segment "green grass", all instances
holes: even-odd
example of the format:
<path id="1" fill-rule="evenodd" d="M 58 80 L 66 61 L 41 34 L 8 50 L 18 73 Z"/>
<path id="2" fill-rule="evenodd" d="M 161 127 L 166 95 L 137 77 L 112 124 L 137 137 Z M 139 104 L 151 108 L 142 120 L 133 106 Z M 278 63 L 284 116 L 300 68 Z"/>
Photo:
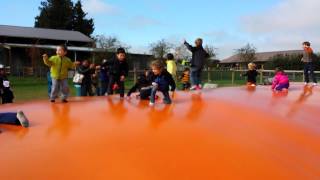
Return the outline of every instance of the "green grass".
<path id="1" fill-rule="evenodd" d="M 48 98 L 47 91 L 47 80 L 44 78 L 27 77 L 21 78 L 11 76 L 13 77 L 9 77 L 10 83 L 11 81 L 11 86 L 14 92 L 15 98 L 14 102 L 19 102 L 35 100 L 46 99 Z M 236 80 L 232 86 L 231 80 L 214 80 L 210 83 L 218 84 L 219 87 L 233 86 L 237 86 L 245 84 L 245 80 Z M 69 81 L 69 85 L 71 92 L 71 96 L 75 96 L 75 89 L 71 80 Z M 134 83 L 132 79 L 128 79 L 128 81 L 126 81 L 126 89 L 128 90 L 133 84 Z M 181 83 L 177 83 L 178 88 L 181 88 Z"/>
<path id="2" fill-rule="evenodd" d="M 39 99 L 43 99 L 47 98 L 47 84 L 46 79 L 42 78 L 42 79 L 30 77 L 26 78 L 10 77 L 9 76 L 10 83 L 11 81 L 11 86 L 14 92 L 15 98 L 14 102 L 21 101 L 26 101 Z"/>

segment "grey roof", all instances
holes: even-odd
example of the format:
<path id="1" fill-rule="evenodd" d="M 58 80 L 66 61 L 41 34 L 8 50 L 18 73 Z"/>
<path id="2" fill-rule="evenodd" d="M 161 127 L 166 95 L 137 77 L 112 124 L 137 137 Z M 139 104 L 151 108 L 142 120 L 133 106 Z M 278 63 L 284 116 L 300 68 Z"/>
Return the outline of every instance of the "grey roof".
<path id="1" fill-rule="evenodd" d="M 4 25 L 0 25 L 0 36 L 12 37 L 29 38 L 41 39 L 56 40 L 70 41 L 81 42 L 93 42 L 93 40 L 80 32 L 76 31 L 64 30 L 50 29 L 40 28 L 24 27 L 14 26 Z"/>
<path id="2" fill-rule="evenodd" d="M 287 55 L 291 55 L 302 54 L 303 52 L 303 50 L 290 50 L 286 51 L 278 51 L 266 52 L 256 53 L 256 60 L 253 62 L 264 62 L 268 61 L 273 57 L 277 56 L 278 55 L 282 55 L 286 56 Z M 240 59 L 239 55 L 234 55 L 221 61 L 220 63 L 228 64 L 229 63 L 242 63 Z"/>

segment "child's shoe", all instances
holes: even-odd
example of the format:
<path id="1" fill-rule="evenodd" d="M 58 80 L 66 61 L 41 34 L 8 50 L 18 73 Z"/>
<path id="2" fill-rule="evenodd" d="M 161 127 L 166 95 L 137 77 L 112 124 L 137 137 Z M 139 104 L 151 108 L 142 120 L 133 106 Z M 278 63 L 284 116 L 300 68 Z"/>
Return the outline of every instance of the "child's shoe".
<path id="1" fill-rule="evenodd" d="M 151 102 L 149 104 L 150 107 L 154 107 L 155 105 L 155 103 Z"/>
<path id="2" fill-rule="evenodd" d="M 199 84 L 198 87 L 197 85 L 195 90 L 201 90 L 202 88 Z"/>
<path id="3" fill-rule="evenodd" d="M 62 103 L 68 103 L 68 100 L 64 99 L 63 98 Z"/>
<path id="4" fill-rule="evenodd" d="M 29 127 L 29 122 L 24 113 L 22 112 L 24 111 L 18 111 L 17 114 L 17 118 L 22 126 L 26 128 Z"/>
<path id="5" fill-rule="evenodd" d="M 167 105 L 173 104 L 172 103 L 172 101 L 170 100 L 163 100 L 163 103 Z"/>
<path id="6" fill-rule="evenodd" d="M 49 101 L 52 103 L 55 103 L 55 100 L 53 99 Z"/>
<path id="7" fill-rule="evenodd" d="M 195 85 L 191 87 L 190 90 L 192 91 L 197 89 L 197 85 L 196 87 Z"/>
<path id="8" fill-rule="evenodd" d="M 317 86 L 317 83 L 313 83 L 313 86 Z"/>

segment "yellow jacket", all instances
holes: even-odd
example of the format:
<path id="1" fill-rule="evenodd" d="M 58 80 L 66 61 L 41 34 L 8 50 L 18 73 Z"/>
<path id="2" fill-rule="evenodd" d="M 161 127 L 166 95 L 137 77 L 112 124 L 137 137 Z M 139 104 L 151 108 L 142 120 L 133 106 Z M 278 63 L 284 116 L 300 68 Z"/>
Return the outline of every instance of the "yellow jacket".
<path id="1" fill-rule="evenodd" d="M 168 60 L 166 61 L 167 65 L 167 70 L 172 76 L 176 77 L 177 71 L 177 66 L 175 61 L 173 60 Z"/>
<path id="2" fill-rule="evenodd" d="M 60 58 L 62 57 L 59 56 L 53 56 L 46 60 L 44 58 L 44 63 L 51 68 L 50 73 L 51 71 L 51 77 L 54 79 L 63 80 L 61 79 L 66 79 L 68 76 L 68 70 L 71 69 L 75 68 L 75 64 L 67 57 Z"/>

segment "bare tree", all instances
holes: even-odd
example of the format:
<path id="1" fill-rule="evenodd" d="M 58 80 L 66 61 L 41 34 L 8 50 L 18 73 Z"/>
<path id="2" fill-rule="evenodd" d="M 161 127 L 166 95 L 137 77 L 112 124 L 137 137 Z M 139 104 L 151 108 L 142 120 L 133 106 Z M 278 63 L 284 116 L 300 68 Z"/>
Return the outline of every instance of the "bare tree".
<path id="1" fill-rule="evenodd" d="M 216 58 L 217 54 L 217 48 L 215 48 L 215 47 L 210 45 L 206 45 L 205 48 L 204 48 L 209 55 L 209 58 L 212 59 Z"/>
<path id="2" fill-rule="evenodd" d="M 246 63 L 254 61 L 256 58 L 256 49 L 253 45 L 248 43 L 248 44 L 243 47 L 239 49 L 236 49 L 235 53 L 239 56 L 240 59 L 238 59 L 242 62 L 248 62 Z"/>
<path id="3" fill-rule="evenodd" d="M 117 37 L 113 36 L 98 35 L 94 37 L 96 44 L 97 49 L 98 48 L 101 48 L 105 50 L 105 52 L 103 53 L 99 53 L 95 54 L 95 57 L 98 61 L 99 62 L 103 59 L 107 59 L 112 57 L 113 53 L 116 52 L 117 49 L 121 47 L 123 48 L 128 52 L 131 47 L 121 42 Z M 130 55 L 131 54 L 128 54 L 128 59 Z"/>
<path id="4" fill-rule="evenodd" d="M 192 55 L 190 51 L 188 50 L 184 44 L 181 45 L 176 47 L 175 50 L 175 58 L 178 60 L 186 60 L 190 59 Z"/>
<path id="5" fill-rule="evenodd" d="M 150 44 L 150 52 L 156 57 L 154 58 L 158 58 L 162 60 L 163 60 L 165 55 L 170 52 L 170 51 L 173 47 L 173 45 L 165 40 L 163 39 L 161 40 L 160 40 L 154 43 Z"/>
<path id="6" fill-rule="evenodd" d="M 131 47 L 127 45 L 126 44 L 121 42 L 117 37 L 113 36 L 110 36 L 98 35 L 95 37 L 96 45 L 99 49 L 100 48 L 104 49 L 109 52 L 114 52 L 120 47 L 124 48 L 128 51 Z"/>
<path id="7" fill-rule="evenodd" d="M 208 69 L 209 68 L 216 66 L 219 61 L 216 59 L 217 55 L 217 48 L 213 47 L 215 46 L 210 45 L 206 45 L 204 48 L 209 55 L 209 58 L 206 60 L 205 65 Z"/>

